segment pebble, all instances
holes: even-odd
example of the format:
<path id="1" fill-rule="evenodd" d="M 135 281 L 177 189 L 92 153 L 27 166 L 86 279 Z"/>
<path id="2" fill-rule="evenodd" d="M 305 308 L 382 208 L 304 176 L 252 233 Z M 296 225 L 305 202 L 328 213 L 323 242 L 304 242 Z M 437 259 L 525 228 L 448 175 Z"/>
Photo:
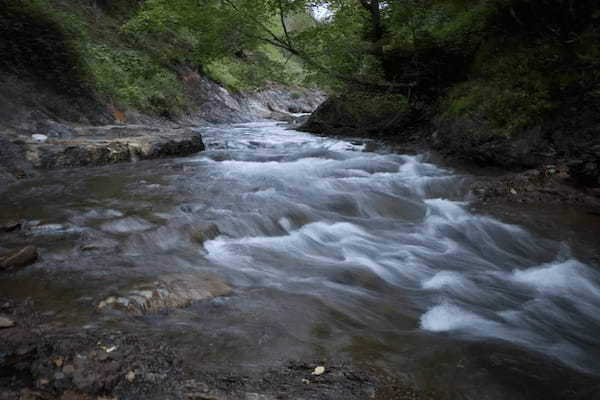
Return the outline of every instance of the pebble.
<path id="1" fill-rule="evenodd" d="M 318 376 L 321 375 L 325 372 L 325 367 L 321 366 L 317 366 L 312 373 L 312 375 Z"/>
<path id="2" fill-rule="evenodd" d="M 0 316 L 0 329 L 13 327 L 15 324 L 13 321 L 5 317 Z"/>
<path id="3" fill-rule="evenodd" d="M 40 142 L 44 142 L 49 138 L 45 135 L 39 134 L 33 134 L 32 137 L 33 140 Z"/>
<path id="4" fill-rule="evenodd" d="M 62 373 L 69 374 L 73 374 L 75 371 L 75 367 L 72 365 L 70 364 L 65 366 L 64 367 L 62 371 L 64 372 Z"/>

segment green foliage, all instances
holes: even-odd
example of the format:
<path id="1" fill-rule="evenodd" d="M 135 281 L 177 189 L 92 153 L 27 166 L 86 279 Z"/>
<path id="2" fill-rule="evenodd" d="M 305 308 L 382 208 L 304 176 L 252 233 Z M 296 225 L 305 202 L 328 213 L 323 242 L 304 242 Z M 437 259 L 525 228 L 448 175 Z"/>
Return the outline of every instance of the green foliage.
<path id="1" fill-rule="evenodd" d="M 339 114 L 347 116 L 348 120 L 344 122 L 351 126 L 363 127 L 369 129 L 378 128 L 383 128 L 387 125 L 393 125 L 405 119 L 410 112 L 410 108 L 406 97 L 402 95 L 390 94 L 381 94 L 377 95 L 367 92 L 357 92 L 356 92 L 332 99 L 341 109 Z"/>
<path id="2" fill-rule="evenodd" d="M 58 93 L 72 95 L 89 95 L 88 74 L 85 63 L 77 48 L 81 26 L 69 19 L 60 20 L 62 15 L 50 12 L 47 3 L 42 0 L 14 0 L 0 2 L 0 67 L 0 68 L 15 75 L 49 86 Z"/>
<path id="3" fill-rule="evenodd" d="M 551 100 L 544 80 L 522 80 L 523 85 L 519 85 L 509 81 L 498 81 L 471 80 L 457 85 L 451 89 L 447 103 L 447 116 L 468 116 L 475 120 L 482 119 L 487 121 L 498 127 L 505 128 L 508 133 L 517 129 L 527 127 L 540 122 L 548 111 L 552 110 L 554 105 Z"/>
<path id="4" fill-rule="evenodd" d="M 541 122 L 546 114 L 556 108 L 559 100 L 555 93 L 560 90 L 560 85 L 568 85 L 571 78 L 571 73 L 560 74 L 560 69 L 565 60 L 559 49 L 548 45 L 515 41 L 507 45 L 505 51 L 498 53 L 495 43 L 481 49 L 478 53 L 472 68 L 471 78 L 451 88 L 446 103 L 448 116 L 469 116 L 476 119 L 482 118 L 501 128 L 505 128 L 507 132 L 512 132 Z"/>
<path id="5" fill-rule="evenodd" d="M 236 11 L 217 0 L 147 0 L 143 2 L 136 0 L 93 0 L 82 2 L 71 0 L 12 0 L 0 3 L 0 50 L 3 56 L 0 60 L 0 68 L 10 73 L 50 86 L 57 92 L 75 98 L 84 93 L 113 101 L 120 107 L 131 107 L 144 112 L 174 117 L 186 108 L 188 99 L 175 71 L 189 69 L 203 70 L 232 89 L 239 90 L 253 90 L 271 82 L 298 84 L 305 76 L 303 67 L 289 55 L 261 40 L 263 22 L 277 33 L 283 33 L 278 25 L 279 17 L 270 1 L 235 0 L 242 12 Z M 292 31 L 301 31 L 313 21 L 302 10 L 300 1 L 286 3 L 286 16 Z"/>
<path id="6" fill-rule="evenodd" d="M 116 49 L 103 45 L 90 45 L 87 49 L 86 53 L 89 64 L 100 91 L 111 95 L 120 103 L 132 106 L 142 111 L 169 117 L 174 117 L 182 111 L 186 104 L 186 99 L 183 94 L 183 89 L 175 74 L 158 64 L 146 54 L 134 50 L 122 49 Z"/>
<path id="7" fill-rule="evenodd" d="M 311 71 L 311 80 L 322 87 L 328 88 L 334 92 L 348 91 L 348 87 L 343 80 L 337 79 L 334 75 L 346 76 L 375 84 L 384 82 L 384 76 L 380 59 L 376 56 L 373 42 L 368 39 L 365 34 L 368 24 L 368 15 L 357 0 L 353 2 L 335 1 L 327 4 L 333 14 L 328 21 L 309 26 L 294 36 L 296 46 L 323 68 L 306 65 Z"/>
<path id="8" fill-rule="evenodd" d="M 244 54 L 243 58 L 237 57 L 229 57 L 213 61 L 204 67 L 204 71 L 214 80 L 222 84 L 230 90 L 238 92 L 257 90 L 271 83 L 278 83 L 292 86 L 301 84 L 304 80 L 305 73 L 301 65 L 297 61 L 285 56 L 281 51 L 271 46 L 262 46 L 252 53 Z"/>
<path id="9" fill-rule="evenodd" d="M 600 56 L 597 44 L 599 39 L 597 28 L 586 24 L 585 20 L 580 20 L 581 24 L 575 31 L 575 26 L 547 25 L 536 27 L 534 19 L 552 18 L 553 13 L 561 12 L 557 6 L 555 10 L 546 10 L 535 16 L 530 15 L 524 10 L 514 8 L 507 13 L 497 12 L 493 21 L 494 29 L 487 33 L 485 42 L 479 45 L 469 66 L 470 72 L 468 79 L 451 89 L 446 104 L 448 116 L 468 115 L 473 118 L 483 118 L 510 134 L 527 127 L 540 124 L 554 112 L 564 107 L 566 103 L 579 96 L 590 97 L 598 87 L 600 70 Z M 532 20 L 525 30 L 524 21 Z M 504 27 L 504 32 L 497 32 L 500 26 Z M 565 31 L 563 40 L 560 33 L 561 29 Z"/>
<path id="10" fill-rule="evenodd" d="M 403 115 L 417 104 L 439 104 L 446 118 L 480 118 L 505 132 L 511 132 L 540 123 L 551 113 L 577 101 L 599 105 L 600 93 L 600 5 L 596 0 L 413 0 L 377 3 L 373 0 L 144 0 L 94 0 L 78 3 L 73 0 L 13 0 L 0 4 L 0 50 L 4 56 L 0 61 L 2 70 L 29 76 L 49 84 L 62 93 L 95 91 L 124 105 L 167 116 L 174 116 L 186 108 L 184 90 L 174 71 L 190 68 L 204 72 L 231 89 L 239 91 L 253 90 L 273 82 L 295 85 L 311 82 L 336 94 L 348 92 L 361 93 L 349 97 L 344 107 L 358 119 L 362 113 L 369 122 L 378 115 L 387 120 L 393 120 L 393 115 Z M 326 21 L 316 21 L 307 10 L 323 3 L 332 11 Z M 377 14 L 364 5 L 369 3 L 380 7 Z"/>
<path id="11" fill-rule="evenodd" d="M 241 0 L 236 2 L 236 10 L 218 1 L 207 1 L 200 4 L 195 0 L 148 0 L 138 14 L 122 26 L 121 30 L 125 38 L 138 48 L 142 48 L 156 60 L 166 64 L 181 63 L 201 66 L 202 70 L 210 76 L 230 89 L 237 91 L 253 90 L 270 82 L 294 84 L 303 79 L 304 72 L 297 60 L 289 60 L 289 56 L 261 39 L 265 34 L 263 27 L 278 33 L 283 33 L 277 16 L 268 2 L 252 0 Z M 289 28 L 297 31 L 310 24 L 305 14 L 294 12 L 289 19 L 293 23 Z M 295 10 L 293 3 L 289 8 L 290 13 Z"/>

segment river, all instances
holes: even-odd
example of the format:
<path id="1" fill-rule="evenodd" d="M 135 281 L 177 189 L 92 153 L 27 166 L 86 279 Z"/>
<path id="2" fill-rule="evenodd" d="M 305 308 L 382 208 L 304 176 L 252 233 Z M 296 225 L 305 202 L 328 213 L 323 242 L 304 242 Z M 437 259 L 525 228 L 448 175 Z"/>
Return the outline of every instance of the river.
<path id="1" fill-rule="evenodd" d="M 190 363 L 241 368 L 275 364 L 292 359 L 345 359 L 397 371 L 424 386 L 466 393 L 464 398 L 538 398 L 511 387 L 529 374 L 578 374 L 594 377 L 600 374 L 600 271 L 585 251 L 574 251 L 572 244 L 543 229 L 544 219 L 529 226 L 471 211 L 466 188 L 469 177 L 429 162 L 426 155 L 402 155 L 373 149 L 365 142 L 325 138 L 286 129 L 270 122 L 199 128 L 208 150 L 188 158 L 150 161 L 97 168 L 50 172 L 33 181 L 13 185 L 1 193 L 0 218 L 22 217 L 40 221 L 45 228 L 36 230 L 26 239 L 41 248 L 42 261 L 0 282 L 0 291 L 8 297 L 43 299 L 43 308 L 64 324 L 89 329 L 111 328 L 152 332 L 184 349 Z M 99 313 L 94 309 L 99 300 L 137 281 L 175 272 L 209 271 L 223 278 L 235 289 L 232 295 L 194 304 L 187 309 L 135 318 L 118 313 Z M 190 238 L 190 228 L 215 224 L 221 234 L 200 244 Z M 100 251 L 82 251 L 85 243 L 103 243 Z"/>

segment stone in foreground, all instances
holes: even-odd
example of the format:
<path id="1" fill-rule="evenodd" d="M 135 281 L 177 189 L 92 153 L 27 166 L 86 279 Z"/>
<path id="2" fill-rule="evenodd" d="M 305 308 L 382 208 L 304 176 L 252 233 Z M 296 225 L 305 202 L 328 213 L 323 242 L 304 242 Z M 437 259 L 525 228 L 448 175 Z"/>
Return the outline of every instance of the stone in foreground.
<path id="1" fill-rule="evenodd" d="M 9 328 L 14 326 L 15 325 L 13 321 L 5 317 L 1 316 L 0 317 L 0 329 Z"/>
<path id="2" fill-rule="evenodd" d="M 111 309 L 123 310 L 132 315 L 139 316 L 150 313 L 156 313 L 164 310 L 187 307 L 196 301 L 211 299 L 217 297 L 229 295 L 233 290 L 219 277 L 206 273 L 180 274 L 165 276 L 151 283 L 137 286 L 124 295 L 120 296 L 110 296 L 98 304 L 98 310 Z"/>
<path id="3" fill-rule="evenodd" d="M 0 270 L 8 270 L 27 266 L 37 261 L 38 257 L 37 247 L 29 245 L 23 248 L 6 254 L 0 255 Z"/>

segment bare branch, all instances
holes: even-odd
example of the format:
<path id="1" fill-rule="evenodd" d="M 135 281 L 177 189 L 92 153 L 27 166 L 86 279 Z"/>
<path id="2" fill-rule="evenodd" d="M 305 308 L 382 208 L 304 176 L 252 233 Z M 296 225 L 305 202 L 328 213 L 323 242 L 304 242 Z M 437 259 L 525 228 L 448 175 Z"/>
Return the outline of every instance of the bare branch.
<path id="1" fill-rule="evenodd" d="M 287 43 L 291 46 L 292 44 L 287 27 L 285 20 L 285 17 L 282 4 L 282 0 L 278 0 L 279 6 L 279 10 L 280 22 L 282 26 L 285 36 Z"/>

